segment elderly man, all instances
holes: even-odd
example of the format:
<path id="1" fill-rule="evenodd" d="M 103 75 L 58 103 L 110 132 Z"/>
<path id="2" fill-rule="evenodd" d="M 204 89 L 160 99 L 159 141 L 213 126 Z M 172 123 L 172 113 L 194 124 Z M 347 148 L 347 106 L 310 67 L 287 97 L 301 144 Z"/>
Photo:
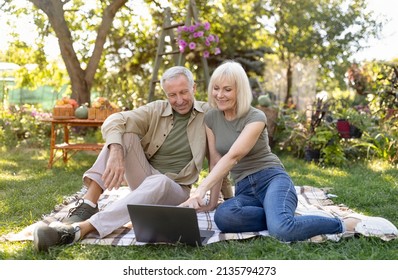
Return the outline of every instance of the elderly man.
<path id="1" fill-rule="evenodd" d="M 83 198 L 62 222 L 56 222 L 46 226 L 38 226 L 34 231 L 34 243 L 36 250 L 46 251 L 52 246 L 72 243 L 81 239 L 90 232 L 97 231 L 101 238 L 106 236 L 129 221 L 129 217 L 126 205 L 135 203 L 150 204 L 178 205 L 188 199 L 192 185 L 198 180 L 202 165 L 207 152 L 207 145 L 204 121 L 204 114 L 208 107 L 207 103 L 195 100 L 194 96 L 196 89 L 192 73 L 186 68 L 181 66 L 169 68 L 163 75 L 160 82 L 168 100 L 155 101 L 130 111 L 116 113 L 107 118 L 101 129 L 106 143 L 93 166 L 83 174 L 83 180 L 88 189 Z M 102 211 L 98 211 L 97 201 L 104 190 L 118 189 L 124 179 L 131 189 L 131 193 L 110 205 Z M 221 187 L 221 183 L 219 188 L 211 194 L 212 199 L 206 210 L 214 209 Z"/>

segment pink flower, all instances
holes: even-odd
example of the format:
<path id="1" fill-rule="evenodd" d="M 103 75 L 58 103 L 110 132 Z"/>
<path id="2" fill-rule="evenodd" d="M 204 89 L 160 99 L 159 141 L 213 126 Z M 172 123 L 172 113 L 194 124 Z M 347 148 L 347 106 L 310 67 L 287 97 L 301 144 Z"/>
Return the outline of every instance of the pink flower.
<path id="1" fill-rule="evenodd" d="M 196 48 L 196 43 L 192 42 L 189 43 L 189 47 L 192 51 L 193 50 Z"/>
<path id="2" fill-rule="evenodd" d="M 184 48 L 188 45 L 186 41 L 183 40 L 179 40 L 179 46 L 180 46 Z"/>
<path id="3" fill-rule="evenodd" d="M 200 32 L 195 32 L 193 35 L 194 39 L 195 38 L 203 37 L 204 33 L 203 31 L 198 31 Z"/>

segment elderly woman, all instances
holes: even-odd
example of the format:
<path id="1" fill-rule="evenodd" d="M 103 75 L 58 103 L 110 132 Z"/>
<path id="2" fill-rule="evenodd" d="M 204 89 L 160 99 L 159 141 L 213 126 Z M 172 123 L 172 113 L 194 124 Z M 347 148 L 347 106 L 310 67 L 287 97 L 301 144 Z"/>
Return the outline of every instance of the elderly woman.
<path id="1" fill-rule="evenodd" d="M 207 112 L 205 116 L 206 131 L 211 155 L 210 172 L 187 201 L 180 205 L 199 209 L 204 206 L 203 198 L 208 190 L 218 188 L 223 177 L 230 173 L 231 177 L 235 183 L 235 196 L 221 204 L 216 210 L 214 220 L 219 229 L 224 232 L 244 232 L 268 230 L 270 235 L 284 241 L 293 241 L 304 240 L 320 234 L 337 234 L 354 227 L 356 221 L 351 218 L 343 221 L 338 218 L 311 215 L 303 216 L 294 216 L 297 205 L 297 196 L 294 185 L 279 158 L 271 152 L 266 128 L 267 122 L 265 114 L 261 111 L 251 106 L 252 94 L 247 74 L 239 63 L 232 61 L 226 61 L 217 68 L 212 75 L 208 89 L 208 100 L 213 109 Z"/>

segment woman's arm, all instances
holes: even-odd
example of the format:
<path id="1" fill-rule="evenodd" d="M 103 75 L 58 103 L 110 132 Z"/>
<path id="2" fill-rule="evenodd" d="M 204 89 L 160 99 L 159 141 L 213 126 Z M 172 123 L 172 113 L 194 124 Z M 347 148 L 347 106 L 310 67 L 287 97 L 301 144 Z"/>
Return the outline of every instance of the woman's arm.
<path id="1" fill-rule="evenodd" d="M 208 175 L 200 184 L 197 189 L 186 202 L 180 205 L 197 209 L 203 204 L 202 200 L 206 192 L 218 184 L 221 184 L 222 180 L 229 172 L 237 162 L 249 153 L 249 152 L 254 146 L 265 127 L 265 122 L 254 122 L 245 126 L 245 127 L 237 139 L 231 147 L 227 154 L 220 158 Z M 215 149 L 214 133 L 213 135 L 211 131 L 213 138 L 212 146 Z"/>
<path id="2" fill-rule="evenodd" d="M 213 133 L 212 130 L 207 127 L 206 126 L 206 131 L 208 146 L 209 173 L 210 172 L 211 172 L 214 167 L 221 157 L 221 156 L 217 151 L 215 148 L 215 138 Z M 213 210 L 217 207 L 219 199 L 221 187 L 222 187 L 222 180 L 216 184 L 211 190 L 210 196 L 210 200 L 208 204 L 200 207 L 199 209 L 198 207 L 198 212 L 212 211 Z"/>

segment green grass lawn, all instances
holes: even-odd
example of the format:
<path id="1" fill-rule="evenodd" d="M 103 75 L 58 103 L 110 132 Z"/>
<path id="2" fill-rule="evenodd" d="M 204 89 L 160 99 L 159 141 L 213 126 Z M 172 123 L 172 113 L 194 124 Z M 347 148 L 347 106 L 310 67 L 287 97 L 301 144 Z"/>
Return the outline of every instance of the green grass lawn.
<path id="1" fill-rule="evenodd" d="M 282 243 L 272 238 L 265 237 L 239 241 L 231 241 L 219 242 L 198 248 L 180 245 L 176 246 L 169 245 L 117 246 L 84 245 L 77 243 L 72 246 L 56 247 L 48 253 L 38 253 L 34 251 L 32 242 L 0 242 L 0 259 L 31 260 L 53 259 L 62 260 L 78 259 L 83 260 L 149 260 L 153 259 L 166 260 L 199 260 L 203 259 L 222 260 L 242 259 L 249 260 L 263 259 L 276 260 L 386 260 L 398 260 L 398 240 L 386 242 L 379 239 L 362 237 L 345 239 L 339 242 L 311 243 L 306 242 Z M 40 219 L 42 215 L 50 212 L 56 204 L 62 203 L 64 197 L 79 191 L 82 187 L 81 178 L 84 171 L 91 166 L 97 156 L 78 152 L 66 166 L 58 161 L 52 169 L 47 169 L 48 151 L 35 149 L 16 149 L 11 151 L 0 150 L 0 235 L 18 231 Z M 331 189 L 331 193 L 338 196 L 332 200 L 337 204 L 342 203 L 359 212 L 374 216 L 382 216 L 398 226 L 398 170 L 382 162 L 357 163 L 345 168 L 323 168 L 286 155 L 280 156 L 296 185 L 306 185 Z"/>

